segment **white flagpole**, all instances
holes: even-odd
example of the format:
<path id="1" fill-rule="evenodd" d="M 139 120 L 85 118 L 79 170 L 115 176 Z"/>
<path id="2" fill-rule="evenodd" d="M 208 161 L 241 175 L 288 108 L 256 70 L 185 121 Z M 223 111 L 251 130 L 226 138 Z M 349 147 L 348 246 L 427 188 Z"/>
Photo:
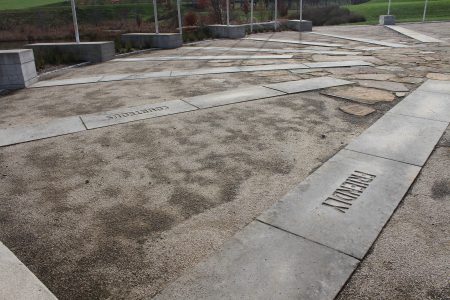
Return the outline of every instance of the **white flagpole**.
<path id="1" fill-rule="evenodd" d="M 391 0 L 389 0 L 388 3 L 388 10 L 387 15 L 390 15 L 391 4 Z"/>
<path id="2" fill-rule="evenodd" d="M 181 3 L 180 5 L 181 0 L 177 0 L 177 6 L 178 14 L 179 30 L 179 31 L 182 36 L 182 27 L 181 10 Z"/>
<path id="3" fill-rule="evenodd" d="M 426 13 L 427 9 L 428 0 L 425 0 L 425 2 L 423 16 L 422 22 L 425 22 L 426 17 Z"/>
<path id="4" fill-rule="evenodd" d="M 71 0 L 71 4 L 72 12 L 74 27 L 76 43 L 80 43 L 79 33 L 77 19 L 75 3 L 75 0 Z"/>
<path id="5" fill-rule="evenodd" d="M 250 30 L 251 28 L 250 32 L 253 33 L 253 6 L 254 0 L 251 0 L 251 15 L 250 19 L 251 17 L 250 24 Z"/>
<path id="6" fill-rule="evenodd" d="M 226 7 L 227 21 L 227 26 L 231 25 L 230 24 L 229 11 L 229 7 L 230 5 L 229 0 L 227 0 L 226 3 L 227 9 Z"/>
<path id="7" fill-rule="evenodd" d="M 277 0 L 275 0 L 275 6 L 274 13 L 275 17 L 274 15 L 274 22 L 275 20 L 274 24 L 275 31 L 277 28 Z"/>
<path id="8" fill-rule="evenodd" d="M 155 23 L 155 30 L 156 34 L 159 34 L 159 28 L 157 12 L 157 5 L 156 0 L 153 0 L 154 17 Z"/>

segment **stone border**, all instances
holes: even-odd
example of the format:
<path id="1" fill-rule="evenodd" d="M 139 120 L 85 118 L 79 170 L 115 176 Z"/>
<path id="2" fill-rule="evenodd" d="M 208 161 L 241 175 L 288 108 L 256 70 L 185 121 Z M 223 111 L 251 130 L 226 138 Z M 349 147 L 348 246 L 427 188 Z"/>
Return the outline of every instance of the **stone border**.
<path id="1" fill-rule="evenodd" d="M 285 43 L 292 44 L 296 44 L 313 46 L 332 47 L 341 47 L 345 45 L 340 44 L 327 43 L 302 41 L 292 40 L 279 39 L 263 38 L 242 38 L 242 40 L 249 40 L 265 42 Z"/>
<path id="2" fill-rule="evenodd" d="M 166 78 L 182 76 L 203 75 L 215 74 L 262 71 L 285 70 L 317 68 L 351 67 L 354 66 L 372 66 L 372 64 L 364 61 L 356 60 L 349 61 L 325 62 L 306 63 L 302 64 L 297 63 L 285 64 L 256 65 L 252 66 L 241 66 L 223 67 L 209 68 L 190 70 L 180 70 L 153 72 L 145 73 L 127 74 L 98 75 L 90 77 L 84 77 L 69 79 L 41 81 L 29 87 L 31 88 L 36 88 L 71 85 L 115 81 L 144 79 L 149 78 Z"/>
<path id="3" fill-rule="evenodd" d="M 404 44 L 388 42 L 384 41 L 380 41 L 371 39 L 352 37 L 339 35 L 322 33 L 318 32 L 311 32 L 308 34 L 313 34 L 341 39 L 356 41 L 366 43 L 378 45 L 395 48 L 403 48 L 410 47 Z"/>

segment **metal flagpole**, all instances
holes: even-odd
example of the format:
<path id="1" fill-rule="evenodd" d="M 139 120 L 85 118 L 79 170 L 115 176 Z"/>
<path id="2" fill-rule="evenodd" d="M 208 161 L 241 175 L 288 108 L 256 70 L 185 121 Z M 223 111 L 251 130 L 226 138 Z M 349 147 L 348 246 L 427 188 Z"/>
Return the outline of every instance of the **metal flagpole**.
<path id="1" fill-rule="evenodd" d="M 300 5 L 299 3 L 300 7 L 299 11 L 300 17 L 300 22 L 302 22 L 303 7 L 302 3 L 303 5 L 303 0 L 300 0 Z"/>
<path id="2" fill-rule="evenodd" d="M 75 0 L 71 0 L 71 5 L 73 18 L 74 28 L 75 33 L 76 43 L 80 43 L 79 33 L 77 19 L 75 3 Z"/>
<path id="3" fill-rule="evenodd" d="M 227 26 L 231 25 L 230 24 L 229 13 L 229 7 L 230 5 L 229 0 L 227 0 L 226 3 L 227 9 L 226 7 L 227 21 Z"/>
<path id="4" fill-rule="evenodd" d="M 275 31 L 277 28 L 277 0 L 275 0 L 275 6 L 274 13 L 275 17 L 274 15 L 274 22 L 275 20 L 274 24 Z"/>
<path id="5" fill-rule="evenodd" d="M 424 9 L 422 22 L 425 22 L 427 8 L 428 0 L 425 0 Z"/>
<path id="6" fill-rule="evenodd" d="M 182 26 L 181 11 L 181 6 L 180 4 L 181 0 L 177 0 L 177 6 L 178 14 L 179 30 L 179 31 L 182 36 Z"/>
<path id="7" fill-rule="evenodd" d="M 250 32 L 253 33 L 253 6 L 254 0 L 251 0 L 251 10 L 250 14 L 251 12 L 250 29 L 251 29 Z"/>
<path id="8" fill-rule="evenodd" d="M 155 30 L 156 34 L 159 34 L 159 28 L 157 12 L 157 5 L 156 0 L 153 0 L 154 17 L 155 23 Z"/>
<path id="9" fill-rule="evenodd" d="M 390 15 L 391 1 L 392 0 L 389 0 L 388 3 L 388 8 L 387 15 Z"/>

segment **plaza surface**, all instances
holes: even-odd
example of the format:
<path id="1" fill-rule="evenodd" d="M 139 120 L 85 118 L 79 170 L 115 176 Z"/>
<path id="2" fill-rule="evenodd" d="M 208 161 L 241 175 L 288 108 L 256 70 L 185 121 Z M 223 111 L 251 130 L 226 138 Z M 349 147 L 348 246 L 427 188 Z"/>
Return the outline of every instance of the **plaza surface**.
<path id="1" fill-rule="evenodd" d="M 4 95 L 0 99 L 0 194 L 0 240 L 59 298 L 126 298 L 137 299 L 176 294 L 180 278 L 195 278 L 195 266 L 223 250 L 224 243 L 243 232 L 257 232 L 264 223 L 279 222 L 273 226 L 317 241 L 316 234 L 282 219 L 259 217 L 311 174 L 320 173 L 324 163 L 341 151 L 369 153 L 382 158 L 386 149 L 368 149 L 362 133 L 372 133 L 379 118 L 395 119 L 408 118 L 400 106 L 388 111 L 410 94 L 417 95 L 425 82 L 450 82 L 450 23 L 401 24 L 405 28 L 439 39 L 439 43 L 424 43 L 382 26 L 339 26 L 314 28 L 316 34 L 285 32 L 256 34 L 247 37 L 256 39 L 202 41 L 173 50 L 154 50 L 103 63 L 44 75 L 34 87 Z M 436 128 L 422 136 L 427 148 L 419 146 L 393 159 L 412 166 L 410 179 L 388 210 L 384 212 L 370 233 L 371 239 L 376 237 L 422 166 L 422 171 L 372 248 L 370 237 L 361 248 L 334 244 L 326 239 L 319 243 L 349 256 L 345 264 L 346 275 L 334 280 L 335 288 L 324 297 L 333 298 L 361 259 L 361 264 L 338 295 L 339 299 L 410 298 L 442 299 L 448 294 L 448 213 L 450 179 L 448 132 L 441 138 L 448 113 L 440 115 L 430 111 L 430 116 L 418 116 L 419 127 L 426 117 L 436 122 Z M 314 226 L 314 219 L 302 214 L 308 208 L 300 206 L 294 212 Z M 12 133 L 21 136 L 21 140 L 9 139 Z M 59 132 L 62 123 L 67 131 Z"/>

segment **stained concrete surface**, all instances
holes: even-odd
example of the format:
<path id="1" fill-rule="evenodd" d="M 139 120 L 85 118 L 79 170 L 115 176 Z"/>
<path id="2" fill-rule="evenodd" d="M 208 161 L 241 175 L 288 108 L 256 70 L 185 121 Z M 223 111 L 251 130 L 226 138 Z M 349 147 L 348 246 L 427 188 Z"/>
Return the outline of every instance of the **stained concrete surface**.
<path id="1" fill-rule="evenodd" d="M 362 120 L 351 117 L 337 110 L 340 102 L 313 92 L 208 109 L 205 113 L 198 111 L 88 131 L 78 134 L 0 148 L 1 184 L 0 192 L 2 221 L 0 228 L 0 238 L 58 298 L 145 298 L 153 295 L 182 272 L 210 254 L 257 215 L 269 207 L 284 194 L 375 120 L 380 114 L 370 116 Z"/>
<path id="2" fill-rule="evenodd" d="M 339 107 L 353 102 L 321 95 L 316 91 L 296 95 L 282 96 L 250 103 L 242 103 L 92 130 L 35 142 L 0 148 L 0 240 L 8 247 L 61 299 L 85 298 L 149 298 L 179 276 L 213 253 L 226 241 L 375 121 L 403 97 L 370 105 L 376 112 L 364 117 L 355 117 L 340 111 Z M 275 71 L 206 75 L 167 79 L 150 78 L 136 81 L 103 83 L 24 90 L 0 96 L 0 128 L 50 121 L 56 118 L 100 112 L 149 103 L 155 103 L 245 87 L 327 76 L 352 81 L 357 74 L 385 74 L 391 81 L 403 83 L 411 91 L 415 90 L 430 72 L 449 74 L 450 60 L 448 45 L 421 45 L 413 41 L 411 48 L 381 48 L 369 50 L 356 50 L 370 45 L 355 42 L 291 32 L 258 34 L 254 36 L 344 44 L 339 48 L 330 48 L 237 40 L 215 40 L 199 42 L 197 46 L 203 46 L 352 51 L 381 60 L 374 66 L 322 69 L 306 73 Z M 273 60 L 245 61 L 147 62 L 140 64 L 111 62 L 74 69 L 55 76 L 51 79 L 66 79 L 99 74 L 115 74 L 164 71 L 168 68 L 190 70 L 198 68 L 270 64 L 280 63 Z M 367 37 L 368 28 L 372 39 L 411 43 L 410 39 L 378 26 L 333 26 L 316 28 L 318 31 Z M 202 51 L 183 47 L 178 49 L 143 53 L 131 57 L 186 55 L 242 55 L 246 52 L 235 50 Z M 293 64 L 331 59 L 308 53 L 297 53 Z M 442 22 L 438 27 L 433 23 L 423 25 L 445 39 L 448 35 Z M 445 182 L 436 183 L 435 191 L 445 191 Z M 430 276 L 435 278 L 441 268 L 429 268 Z M 368 289 L 358 291 L 369 298 L 375 294 Z M 410 263 L 403 272 L 417 272 L 407 268 L 416 266 Z M 431 286 L 438 291 L 442 285 Z"/>

